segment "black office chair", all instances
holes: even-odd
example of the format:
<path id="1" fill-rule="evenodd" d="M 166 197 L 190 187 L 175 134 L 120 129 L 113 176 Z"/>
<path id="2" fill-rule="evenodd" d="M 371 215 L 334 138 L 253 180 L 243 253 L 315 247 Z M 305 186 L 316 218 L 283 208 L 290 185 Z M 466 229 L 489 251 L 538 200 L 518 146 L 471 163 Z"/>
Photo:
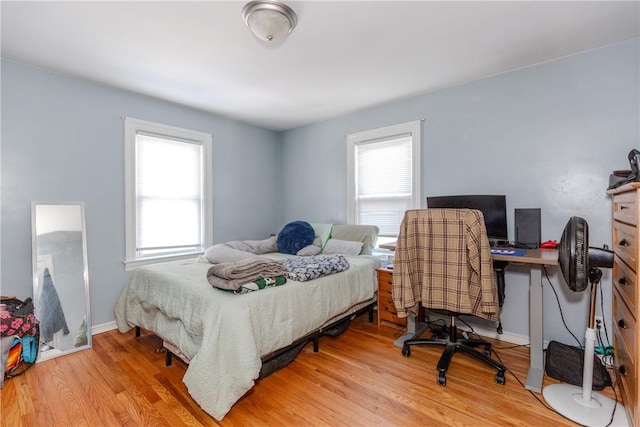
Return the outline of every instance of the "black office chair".
<path id="1" fill-rule="evenodd" d="M 493 267 L 496 279 L 498 296 L 499 302 L 499 307 L 502 308 L 504 303 L 505 295 L 505 270 L 509 263 L 505 261 L 493 261 Z M 503 330 L 502 325 L 500 317 L 498 320 L 497 331 L 498 334 L 503 334 Z"/>
<path id="2" fill-rule="evenodd" d="M 505 375 L 506 367 L 490 357 L 491 354 L 492 344 L 486 340 L 480 339 L 466 338 L 460 339 L 458 335 L 458 330 L 456 324 L 456 319 L 461 313 L 446 312 L 435 310 L 433 311 L 442 314 L 446 314 L 450 316 L 450 323 L 446 328 L 448 331 L 448 339 L 442 339 L 437 336 L 430 338 L 416 338 L 408 340 L 403 343 L 402 354 L 408 357 L 411 354 L 410 347 L 414 345 L 437 345 L 446 347 L 441 356 L 437 364 L 438 374 L 437 380 L 439 385 L 446 385 L 446 373 L 449 367 L 453 354 L 457 351 L 461 351 L 497 369 L 497 373 L 494 376 L 496 383 L 504 385 L 506 380 Z M 475 347 L 484 347 L 481 353 Z"/>
<path id="3" fill-rule="evenodd" d="M 438 264 L 434 269 L 432 264 L 428 270 L 424 266 L 421 261 L 433 258 L 433 251 L 450 254 L 460 250 L 467 240 L 466 233 L 471 222 L 474 227 L 485 227 L 480 211 L 474 211 L 468 216 L 469 210 L 454 210 L 425 209 L 406 212 L 399 236 L 394 264 L 394 286 L 396 274 L 404 274 L 403 265 L 411 265 L 412 272 L 407 277 L 418 277 L 426 271 L 435 271 L 435 268 L 447 269 L 448 263 L 442 260 L 425 262 Z M 471 313 L 461 313 L 449 310 L 436 309 L 432 311 L 450 316 L 450 324 L 444 329 L 448 331 L 448 339 L 442 339 L 438 337 L 409 339 L 403 343 L 402 354 L 410 357 L 412 345 L 436 345 L 445 347 L 437 365 L 438 373 L 437 382 L 442 385 L 446 385 L 446 374 L 454 353 L 460 351 L 471 356 L 496 369 L 495 380 L 498 384 L 505 384 L 505 366 L 491 358 L 492 344 L 484 339 L 460 338 L 456 324 L 456 318 L 461 315 Z M 394 292 L 394 299 L 402 303 L 404 298 L 410 302 L 416 300 L 416 295 L 401 295 L 403 291 Z M 445 271 L 430 278 L 431 281 L 438 281 L 443 276 L 449 276 L 451 272 Z M 500 290 L 500 301 L 502 302 L 504 290 Z M 472 241 L 477 241 L 478 236 L 474 234 Z M 450 238 L 451 243 L 452 247 L 446 245 Z M 404 259 L 413 256 L 419 259 Z M 400 268 L 395 272 L 396 263 Z M 493 268 L 489 259 L 489 269 Z M 487 241 L 485 251 L 489 250 Z"/>

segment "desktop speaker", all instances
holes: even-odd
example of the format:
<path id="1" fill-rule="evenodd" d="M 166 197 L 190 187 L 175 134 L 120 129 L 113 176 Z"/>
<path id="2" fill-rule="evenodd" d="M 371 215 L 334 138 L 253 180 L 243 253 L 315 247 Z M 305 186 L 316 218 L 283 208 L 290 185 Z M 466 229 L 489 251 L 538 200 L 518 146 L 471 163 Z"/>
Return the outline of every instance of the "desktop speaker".
<path id="1" fill-rule="evenodd" d="M 531 248 L 539 248 L 541 241 L 541 209 L 537 208 L 533 208 L 529 209 L 515 209 L 515 243 Z"/>

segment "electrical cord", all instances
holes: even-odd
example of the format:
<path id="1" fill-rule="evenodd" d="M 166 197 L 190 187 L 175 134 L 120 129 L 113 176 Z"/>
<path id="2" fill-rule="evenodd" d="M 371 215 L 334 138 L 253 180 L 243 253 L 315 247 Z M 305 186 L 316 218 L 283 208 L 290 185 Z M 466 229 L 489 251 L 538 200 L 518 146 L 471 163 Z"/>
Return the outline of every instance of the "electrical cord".
<path id="1" fill-rule="evenodd" d="M 525 385 L 519 377 L 503 362 L 499 354 L 496 352 L 494 347 L 492 345 L 492 354 L 494 354 L 498 360 L 506 369 L 516 380 L 522 387 L 526 389 Z M 553 412 L 558 413 L 556 410 L 549 406 L 546 402 L 539 398 L 537 394 L 532 391 L 527 389 L 530 395 L 536 399 L 540 404 L 549 410 Z"/>
<path id="2" fill-rule="evenodd" d="M 565 320 L 562 309 L 558 294 L 549 277 L 548 272 L 546 266 L 542 265 L 547 280 L 553 291 L 556 299 L 561 319 L 565 328 L 577 342 L 579 348 L 582 348 L 582 344 L 568 327 Z"/>
<path id="3" fill-rule="evenodd" d="M 615 369 L 613 369 L 614 373 L 614 382 L 613 380 L 610 386 L 614 395 L 614 401 L 615 401 L 613 409 L 608 423 L 605 427 L 608 427 L 612 425 L 614 420 L 614 416 L 616 411 L 618 407 L 618 396 L 616 391 L 616 387 L 619 387 L 618 382 L 619 378 Z M 613 362 L 614 358 L 612 354 L 610 356 Z"/>
<path id="4" fill-rule="evenodd" d="M 603 315 L 602 320 L 602 327 L 604 330 L 607 343 L 607 347 L 611 347 L 611 343 L 609 339 L 606 323 Z M 600 312 L 604 314 L 604 298 L 602 286 L 599 287 L 600 297 Z"/>
<path id="5" fill-rule="evenodd" d="M 547 280 L 555 295 L 562 321 L 566 329 L 578 343 L 578 348 L 584 348 L 577 338 L 568 327 L 565 321 L 557 292 L 550 279 L 545 265 L 543 269 Z M 608 427 L 612 425 L 614 419 L 614 415 L 618 405 L 618 396 L 615 387 L 618 381 L 617 371 L 614 369 L 615 380 L 613 381 L 611 386 L 615 399 L 614 407 L 610 417 L 609 421 L 605 427 Z M 608 366 L 604 359 L 606 356 L 610 364 L 609 366 L 615 366 L 614 355 L 605 353 L 601 362 L 603 365 Z M 603 313 L 603 300 L 602 287 L 600 287 L 600 299 L 601 313 Z M 599 329 L 597 335 L 599 343 L 603 349 L 610 348 L 610 346 L 605 347 L 602 343 L 600 335 L 600 331 Z M 603 317 L 603 327 L 605 331 L 605 335 L 607 340 L 607 344 L 610 344 L 609 339 Z M 551 408 L 545 403 L 542 404 L 556 413 L 555 409 Z M 541 400 L 534 395 L 539 402 Z"/>
<path id="6" fill-rule="evenodd" d="M 532 245 L 516 241 L 514 241 L 509 243 L 509 247 L 519 249 L 536 249 L 539 247 L 536 245 Z"/>
<path id="7" fill-rule="evenodd" d="M 619 378 L 614 372 L 615 379 L 612 383 L 611 388 L 613 392 L 615 401 L 613 410 L 609 419 L 608 423 L 603 427 L 608 427 L 612 425 L 614 418 L 615 412 L 618 406 L 618 396 L 615 387 L 617 386 L 618 378 Z M 525 385 L 522 381 L 502 360 L 499 354 L 494 346 L 492 346 L 492 352 L 498 360 L 506 369 L 516 380 L 522 387 L 526 389 Z M 556 410 L 550 406 L 535 393 L 531 390 L 527 390 L 531 396 L 535 398 L 539 403 L 547 409 L 555 413 L 564 417 L 565 416 L 561 414 Z M 609 357 L 614 358 L 610 355 Z M 479 336 L 477 333 L 475 335 Z"/>

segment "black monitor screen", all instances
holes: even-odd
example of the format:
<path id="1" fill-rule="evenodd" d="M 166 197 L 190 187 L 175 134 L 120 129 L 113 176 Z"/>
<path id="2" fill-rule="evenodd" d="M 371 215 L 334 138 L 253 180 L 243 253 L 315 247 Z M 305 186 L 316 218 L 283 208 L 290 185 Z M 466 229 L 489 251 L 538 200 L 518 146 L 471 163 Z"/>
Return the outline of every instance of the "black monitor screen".
<path id="1" fill-rule="evenodd" d="M 506 206 L 506 196 L 502 195 L 457 195 L 453 196 L 447 196 L 427 197 L 427 204 L 428 208 L 463 208 L 480 210 L 483 214 L 489 239 L 496 240 L 503 240 L 508 241 Z"/>

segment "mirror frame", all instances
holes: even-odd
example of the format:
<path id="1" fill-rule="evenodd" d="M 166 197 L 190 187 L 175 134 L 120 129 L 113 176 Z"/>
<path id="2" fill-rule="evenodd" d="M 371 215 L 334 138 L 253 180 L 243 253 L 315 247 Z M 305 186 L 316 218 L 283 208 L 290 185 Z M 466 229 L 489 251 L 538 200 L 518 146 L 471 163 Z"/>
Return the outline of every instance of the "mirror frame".
<path id="1" fill-rule="evenodd" d="M 61 350 L 55 348 L 43 352 L 41 347 L 39 349 L 37 362 L 45 361 L 50 359 L 90 348 L 92 347 L 92 327 L 90 303 L 88 265 L 85 214 L 85 207 L 84 202 L 49 202 L 33 201 L 31 205 L 32 245 L 33 287 L 33 299 L 37 311 L 39 300 L 38 291 L 40 287 L 38 269 L 38 245 L 37 237 L 38 235 L 36 214 L 38 206 L 78 206 L 80 210 L 80 226 L 81 236 L 83 269 L 82 269 L 85 297 L 84 301 L 86 307 L 85 318 L 87 333 L 87 343 L 77 347 L 73 347 L 69 349 Z M 42 340 L 38 345 L 43 346 Z"/>

